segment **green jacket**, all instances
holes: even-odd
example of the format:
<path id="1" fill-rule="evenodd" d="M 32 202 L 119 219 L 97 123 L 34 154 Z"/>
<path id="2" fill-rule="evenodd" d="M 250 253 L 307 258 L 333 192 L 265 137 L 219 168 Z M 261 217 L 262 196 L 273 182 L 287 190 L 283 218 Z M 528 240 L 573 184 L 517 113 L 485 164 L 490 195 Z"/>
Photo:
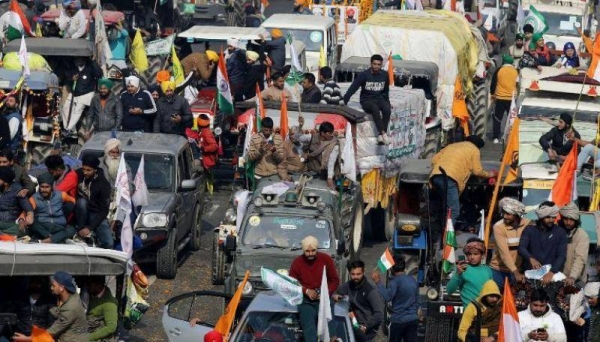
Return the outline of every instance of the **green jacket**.
<path id="1" fill-rule="evenodd" d="M 87 327 L 87 321 L 84 307 L 78 294 L 72 294 L 67 300 L 67 301 L 60 306 L 55 307 L 50 310 L 51 315 L 56 319 L 54 323 L 47 331 L 52 335 L 56 342 L 80 342 L 88 340 Z"/>
<path id="2" fill-rule="evenodd" d="M 105 287 L 104 293 L 98 298 L 90 296 L 87 316 L 88 316 L 88 321 L 92 321 L 95 318 L 102 318 L 103 324 L 96 329 L 90 331 L 88 338 L 89 341 L 97 341 L 113 337 L 117 330 L 118 318 L 118 300 L 111 294 L 109 289 Z"/>

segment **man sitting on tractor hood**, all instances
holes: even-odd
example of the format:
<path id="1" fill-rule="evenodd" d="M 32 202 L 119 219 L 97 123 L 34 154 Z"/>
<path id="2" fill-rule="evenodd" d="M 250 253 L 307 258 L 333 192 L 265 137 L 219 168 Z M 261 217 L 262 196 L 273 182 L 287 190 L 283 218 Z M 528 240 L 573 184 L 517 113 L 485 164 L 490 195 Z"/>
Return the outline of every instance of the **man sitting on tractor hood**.
<path id="1" fill-rule="evenodd" d="M 432 160 L 432 171 L 429 179 L 436 191 L 443 196 L 445 193 L 448 208 L 451 209 L 451 215 L 452 221 L 454 224 L 460 213 L 460 204 L 459 200 L 460 194 L 465 188 L 467 182 L 471 175 L 473 175 L 484 178 L 492 178 L 498 176 L 496 171 L 489 172 L 483 169 L 480 159 L 480 150 L 485 144 L 483 140 L 477 136 L 471 134 L 464 142 L 454 143 L 447 146 L 435 155 Z"/>
<path id="2" fill-rule="evenodd" d="M 500 320 L 502 319 L 502 296 L 496 283 L 492 280 L 488 280 L 484 285 L 477 300 L 481 307 L 481 337 L 480 341 L 485 342 L 493 342 L 497 340 Z M 473 328 L 476 321 L 477 311 L 475 304 L 470 303 L 466 308 L 460 322 L 458 333 L 458 337 L 460 341 L 474 341 L 474 336 L 472 336 L 475 330 Z"/>

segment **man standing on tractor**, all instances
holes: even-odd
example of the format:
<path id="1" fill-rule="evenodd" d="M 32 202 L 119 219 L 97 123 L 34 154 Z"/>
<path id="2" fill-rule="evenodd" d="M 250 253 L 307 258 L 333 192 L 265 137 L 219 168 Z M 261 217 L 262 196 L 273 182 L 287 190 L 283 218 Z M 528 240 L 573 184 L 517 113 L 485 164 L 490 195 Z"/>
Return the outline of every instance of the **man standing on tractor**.
<path id="1" fill-rule="evenodd" d="M 176 134 L 185 137 L 185 129 L 192 126 L 193 118 L 188 101 L 182 96 L 175 94 L 175 81 L 165 81 L 161 83 L 161 88 L 163 95 L 157 102 L 158 111 L 154 123 L 153 131 L 157 133 Z"/>
<path id="2" fill-rule="evenodd" d="M 542 279 L 542 283 L 546 285 L 550 283 L 554 274 L 562 271 L 565 264 L 567 252 L 567 236 L 564 229 L 559 227 L 555 222 L 560 210 L 552 201 L 546 201 L 541 203 L 535 211 L 538 219 L 525 228 L 521 236 L 518 250 L 525 263 L 524 270 L 539 269 L 545 265 L 551 265 L 550 270 L 546 273 Z"/>
<path id="3" fill-rule="evenodd" d="M 481 307 L 481 339 L 476 341 L 475 337 L 474 324 L 476 322 L 477 310 L 475 304 L 469 303 L 465 310 L 460 322 L 458 333 L 459 341 L 466 342 L 497 342 L 500 321 L 502 318 L 502 295 L 496 283 L 492 280 L 488 280 L 484 285 L 477 300 Z"/>
<path id="4" fill-rule="evenodd" d="M 558 225 L 564 229 L 567 235 L 568 242 L 567 247 L 566 261 L 562 273 L 566 275 L 565 285 L 584 284 L 587 280 L 586 264 L 588 256 L 590 242 L 587 233 L 581 227 L 579 208 L 575 203 L 571 202 L 563 207 L 559 210 L 560 218 Z"/>
<path id="5" fill-rule="evenodd" d="M 63 8 L 58 19 L 58 27 L 63 33 L 63 38 L 69 38 L 74 39 L 83 38 L 87 30 L 87 20 L 84 13 L 81 9 L 81 4 L 79 0 L 63 0 Z"/>
<path id="6" fill-rule="evenodd" d="M 226 66 L 228 78 L 233 96 L 234 96 L 234 101 L 243 101 L 243 88 L 245 75 L 248 69 L 248 65 L 246 59 L 246 51 L 240 47 L 240 40 L 235 38 L 227 40 L 227 52 L 225 57 L 226 61 Z"/>
<path id="7" fill-rule="evenodd" d="M 376 126 L 378 133 L 377 141 L 379 145 L 389 144 L 390 140 L 387 134 L 387 130 L 391 114 L 391 107 L 389 99 L 389 80 L 388 73 L 382 70 L 383 58 L 380 54 L 372 55 L 370 61 L 372 67 L 358 74 L 344 96 L 344 103 L 347 104 L 356 91 L 361 87 L 360 102 L 363 110 L 372 116 Z"/>
<path id="8" fill-rule="evenodd" d="M 103 71 L 95 61 L 79 57 L 75 59 L 75 68 L 67 71 L 65 82 L 70 88 L 71 92 L 64 103 L 62 109 L 62 118 L 65 129 L 70 130 L 75 128 L 81 117 L 85 109 L 90 106 L 95 93 L 98 82 L 103 76 Z"/>
<path id="9" fill-rule="evenodd" d="M 493 279 L 492 271 L 488 265 L 482 263 L 482 259 L 485 254 L 486 250 L 484 241 L 474 237 L 469 239 L 463 249 L 467 260 L 457 261 L 456 270 L 448 283 L 446 288 L 448 293 L 453 293 L 458 290 L 460 291 L 460 296 L 463 303 L 464 307 L 468 306 L 470 302 L 478 297 L 484 284 L 489 280 Z"/>
<path id="10" fill-rule="evenodd" d="M 259 179 L 265 177 L 267 177 L 278 174 L 282 180 L 287 180 L 287 173 L 285 169 L 283 143 L 280 135 L 273 133 L 273 121 L 270 117 L 266 117 L 262 120 L 262 124 L 261 132 L 252 135 L 248 152 L 250 161 L 256 162 L 254 168 L 255 178 Z"/>
<path id="11" fill-rule="evenodd" d="M 285 64 L 286 58 L 286 39 L 283 35 L 283 32 L 279 29 L 275 28 L 271 30 L 271 41 L 266 41 L 262 35 L 258 35 L 261 39 L 261 44 L 265 45 L 265 49 L 271 62 L 271 75 L 282 70 Z"/>
<path id="12" fill-rule="evenodd" d="M 525 213 L 525 206 L 516 199 L 509 197 L 504 197 L 498 204 L 503 219 L 494 224 L 493 229 L 493 233 L 496 247 L 489 265 L 492 270 L 493 278 L 501 291 L 503 291 L 505 279 L 508 277 L 511 283 L 515 281 L 520 282 L 524 282 L 524 276 L 520 269 L 523 261 L 517 250 L 518 250 L 520 238 L 523 231 L 530 223 L 529 219 L 522 217 Z"/>
<path id="13" fill-rule="evenodd" d="M 503 118 L 505 114 L 510 114 L 512 99 L 516 96 L 517 82 L 519 75 L 518 71 L 514 66 L 514 59 L 510 55 L 504 54 L 502 57 L 502 61 L 503 65 L 493 74 L 490 91 L 493 95 L 495 102 L 493 124 L 493 140 L 494 144 L 499 143 L 502 137 L 501 127 Z"/>
<path id="14" fill-rule="evenodd" d="M 488 172 L 483 169 L 480 158 L 480 149 L 484 147 L 485 143 L 482 139 L 475 135 L 471 135 L 463 142 L 454 143 L 447 146 L 435 155 L 432 160 L 432 171 L 429 178 L 431 184 L 440 197 L 446 197 L 446 205 L 451 211 L 452 222 L 455 223 L 460 213 L 460 203 L 459 199 L 460 195 L 465 188 L 467 180 L 473 175 L 484 178 L 495 178 L 497 175 L 497 171 Z M 479 292 L 478 290 L 475 297 Z"/>
<path id="15" fill-rule="evenodd" d="M 93 98 L 90 107 L 90 113 L 91 119 L 87 121 L 89 126 L 86 129 L 88 140 L 93 132 L 109 131 L 115 130 L 116 131 L 120 129 L 123 115 L 122 108 L 119 97 L 113 95 L 112 91 L 113 83 L 110 79 L 103 78 L 98 81 L 98 93 Z"/>
<path id="16" fill-rule="evenodd" d="M 140 89 L 140 79 L 135 76 L 130 76 L 125 79 L 127 90 L 122 93 L 120 97 L 123 110 L 122 130 L 130 132 L 140 131 L 141 132 L 152 132 L 152 123 L 157 111 L 156 104 L 150 92 Z"/>
<path id="17" fill-rule="evenodd" d="M 190 72 L 194 72 L 194 77 L 199 80 L 204 82 L 208 82 L 213 74 L 213 71 L 219 60 L 219 55 L 215 52 L 211 50 L 207 50 L 204 52 L 195 52 L 190 54 L 181 60 L 181 64 L 184 70 L 185 75 L 188 75 Z"/>

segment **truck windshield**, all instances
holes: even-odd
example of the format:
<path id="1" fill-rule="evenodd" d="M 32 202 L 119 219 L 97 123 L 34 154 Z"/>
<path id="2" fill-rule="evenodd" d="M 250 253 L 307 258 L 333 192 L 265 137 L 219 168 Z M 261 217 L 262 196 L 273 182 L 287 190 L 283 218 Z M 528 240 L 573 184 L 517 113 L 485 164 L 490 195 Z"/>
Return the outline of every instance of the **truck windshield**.
<path id="1" fill-rule="evenodd" d="M 293 40 L 302 41 L 305 45 L 306 51 L 320 52 L 321 46 L 323 42 L 323 31 L 315 30 L 293 29 L 288 29 L 280 28 L 286 38 L 288 33 L 290 33 Z"/>
<path id="2" fill-rule="evenodd" d="M 330 223 L 326 220 L 312 217 L 292 216 L 280 216 L 252 215 L 247 219 L 243 232 L 242 244 L 256 248 L 269 247 L 291 248 L 300 246 L 300 241 L 310 235 L 314 236 L 319 242 L 319 248 L 327 249 L 330 248 Z"/>
<path id="3" fill-rule="evenodd" d="M 559 13 L 544 12 L 540 12 L 545 19 L 548 26 L 548 29 L 545 35 L 570 36 L 576 37 L 580 37 L 580 36 L 574 24 L 577 23 L 582 23 L 582 15 L 575 15 Z"/>

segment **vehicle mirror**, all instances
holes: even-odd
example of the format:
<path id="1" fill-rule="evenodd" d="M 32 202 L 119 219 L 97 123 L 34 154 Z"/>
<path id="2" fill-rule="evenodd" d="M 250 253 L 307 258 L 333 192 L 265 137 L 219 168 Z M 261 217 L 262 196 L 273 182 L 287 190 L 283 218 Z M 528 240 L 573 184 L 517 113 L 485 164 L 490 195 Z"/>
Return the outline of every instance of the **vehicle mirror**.
<path id="1" fill-rule="evenodd" d="M 345 241 L 343 240 L 338 240 L 337 243 L 337 250 L 336 250 L 338 254 L 343 254 L 345 251 L 346 250 L 345 245 Z"/>
<path id="2" fill-rule="evenodd" d="M 236 249 L 236 236 L 232 235 L 228 235 L 226 236 L 225 245 L 225 250 L 228 251 L 235 251 Z"/>
<path id="3" fill-rule="evenodd" d="M 180 188 L 181 191 L 190 191 L 195 190 L 197 186 L 196 181 L 196 180 L 191 179 L 187 179 L 182 181 Z"/>

